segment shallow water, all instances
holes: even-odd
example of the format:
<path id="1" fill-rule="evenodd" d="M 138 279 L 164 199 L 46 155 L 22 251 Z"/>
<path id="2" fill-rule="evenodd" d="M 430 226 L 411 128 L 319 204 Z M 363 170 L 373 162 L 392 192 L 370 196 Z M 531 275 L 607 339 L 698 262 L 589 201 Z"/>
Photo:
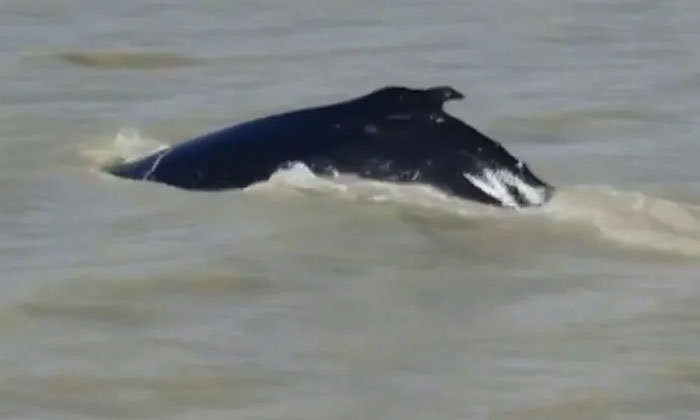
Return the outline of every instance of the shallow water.
<path id="1" fill-rule="evenodd" d="M 700 4 L 689 0 L 659 2 L 558 0 L 438 1 L 146 1 L 2 1 L 0 11 L 0 417 L 22 419 L 157 419 L 697 419 L 700 415 L 700 178 L 697 164 L 700 117 Z M 100 165 L 116 156 L 129 157 L 255 116 L 358 96 L 385 84 L 452 85 L 468 95 L 465 101 L 448 105 L 449 111 L 492 135 L 561 190 L 543 209 L 516 212 L 497 210 L 450 198 L 428 187 L 388 185 L 346 177 L 333 181 L 315 178 L 299 165 L 245 191 L 216 194 L 184 192 L 159 185 L 120 181 L 100 173 Z"/>

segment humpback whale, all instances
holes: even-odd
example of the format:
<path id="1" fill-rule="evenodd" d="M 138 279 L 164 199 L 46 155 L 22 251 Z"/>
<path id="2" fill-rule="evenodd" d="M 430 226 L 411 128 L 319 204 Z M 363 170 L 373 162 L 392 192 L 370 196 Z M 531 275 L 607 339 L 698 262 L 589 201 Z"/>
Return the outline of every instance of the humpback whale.
<path id="1" fill-rule="evenodd" d="M 333 104 L 292 111 L 248 121 L 198 137 L 133 161 L 116 163 L 106 167 L 106 171 L 118 177 L 158 182 L 190 190 L 219 190 L 241 188 L 266 180 L 277 170 L 294 163 L 303 163 L 319 176 L 347 173 L 370 179 L 402 183 L 417 183 L 431 185 L 451 195 L 491 205 L 517 208 L 543 205 L 550 197 L 554 188 L 536 176 L 525 163 L 512 155 L 499 143 L 462 121 L 446 113 L 443 108 L 447 101 L 463 99 L 464 95 L 452 87 L 442 86 L 419 89 L 390 85 L 358 98 Z"/>

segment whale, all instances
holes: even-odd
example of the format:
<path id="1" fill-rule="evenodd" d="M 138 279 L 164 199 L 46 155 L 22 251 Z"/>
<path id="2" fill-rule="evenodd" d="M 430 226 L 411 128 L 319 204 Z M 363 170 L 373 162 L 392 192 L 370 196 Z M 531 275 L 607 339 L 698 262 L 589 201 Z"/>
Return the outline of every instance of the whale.
<path id="1" fill-rule="evenodd" d="M 499 207 L 520 208 L 541 206 L 549 200 L 555 188 L 534 174 L 526 163 L 511 154 L 498 142 L 445 111 L 446 102 L 464 99 L 463 94 L 451 86 L 437 86 L 425 88 L 411 88 L 403 86 L 386 86 L 359 97 L 328 105 L 305 108 L 250 120 L 191 139 L 131 161 L 114 162 L 103 169 L 107 172 L 120 178 L 156 182 L 187 190 L 216 191 L 245 188 L 268 179 L 279 170 L 301 162 L 319 177 L 330 177 L 347 174 L 369 179 L 396 183 L 429 185 L 451 196 Z"/>

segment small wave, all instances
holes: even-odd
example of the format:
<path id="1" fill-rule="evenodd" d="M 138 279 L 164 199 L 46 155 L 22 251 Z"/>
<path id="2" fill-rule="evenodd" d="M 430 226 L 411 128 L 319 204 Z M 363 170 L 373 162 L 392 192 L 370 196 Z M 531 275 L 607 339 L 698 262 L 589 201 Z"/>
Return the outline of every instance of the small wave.
<path id="1" fill-rule="evenodd" d="M 588 228 L 607 240 L 623 245 L 654 251 L 668 252 L 690 256 L 700 256 L 700 207 L 648 196 L 638 192 L 619 191 L 607 186 L 580 186 L 561 189 L 549 204 L 541 209 L 544 214 L 556 222 Z"/>
<path id="2" fill-rule="evenodd" d="M 641 193 L 620 191 L 606 186 L 581 186 L 560 188 L 549 203 L 539 208 L 530 208 L 516 211 L 491 207 L 453 197 L 427 185 L 403 185 L 363 179 L 351 176 L 339 176 L 334 179 L 320 178 L 302 164 L 296 164 L 290 168 L 276 172 L 269 181 L 249 187 L 246 191 L 279 194 L 292 192 L 323 193 L 347 200 L 386 203 L 432 211 L 437 216 L 446 214 L 473 219 L 496 222 L 505 222 L 516 228 L 530 229 L 533 223 L 559 224 L 561 233 L 568 235 L 580 235 L 581 229 L 609 243 L 644 251 L 661 252 L 693 257 L 700 256 L 700 207 L 648 196 Z"/>
<path id="3" fill-rule="evenodd" d="M 71 64 L 87 67 L 106 69 L 157 69 L 170 68 L 194 65 L 200 63 L 200 59 L 167 52 L 131 51 L 109 50 L 99 50 L 97 51 L 66 51 L 57 54 L 57 57 Z"/>

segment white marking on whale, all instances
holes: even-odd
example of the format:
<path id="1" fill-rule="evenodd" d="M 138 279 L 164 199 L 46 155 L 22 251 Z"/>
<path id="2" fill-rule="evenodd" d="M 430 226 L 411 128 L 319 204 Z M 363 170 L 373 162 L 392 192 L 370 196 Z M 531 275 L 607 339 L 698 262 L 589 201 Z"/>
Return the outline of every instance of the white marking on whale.
<path id="1" fill-rule="evenodd" d="M 463 177 L 487 194 L 500 202 L 503 206 L 507 207 L 516 208 L 521 207 L 516 199 L 509 190 L 509 186 L 515 188 L 522 197 L 527 201 L 529 205 L 541 205 L 546 202 L 547 196 L 545 189 L 529 185 L 516 175 L 505 169 L 500 169 L 494 170 L 487 168 L 479 175 L 464 172 Z"/>
<path id="2" fill-rule="evenodd" d="M 150 180 L 150 176 L 153 174 L 164 157 L 169 154 L 169 153 L 172 149 L 168 148 L 168 149 L 163 150 L 161 154 L 156 158 L 151 168 L 144 174 L 143 179 L 144 180 Z"/>

